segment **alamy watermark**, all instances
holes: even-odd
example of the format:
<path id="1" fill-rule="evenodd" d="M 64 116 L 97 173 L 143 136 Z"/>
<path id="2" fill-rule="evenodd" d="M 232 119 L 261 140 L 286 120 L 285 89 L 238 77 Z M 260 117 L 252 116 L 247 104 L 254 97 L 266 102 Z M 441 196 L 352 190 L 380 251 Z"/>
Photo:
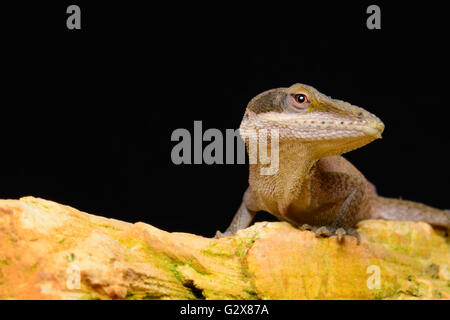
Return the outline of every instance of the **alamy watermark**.
<path id="1" fill-rule="evenodd" d="M 67 289 L 72 290 L 80 289 L 81 285 L 81 270 L 79 266 L 75 264 L 71 264 L 66 270 L 66 273 L 68 276 L 66 280 L 66 285 Z"/>
<path id="2" fill-rule="evenodd" d="M 239 129 L 226 129 L 224 134 L 219 129 L 213 128 L 209 128 L 203 132 L 202 121 L 194 121 L 193 134 L 188 130 L 184 128 L 179 128 L 173 131 L 171 137 L 171 141 L 179 142 L 172 148 L 171 155 L 171 159 L 173 163 L 177 165 L 184 164 L 245 164 L 245 157 L 246 149 L 244 141 L 239 133 Z M 261 164 L 260 173 L 263 175 L 272 175 L 278 173 L 279 163 L 279 133 L 277 129 L 257 129 L 259 130 L 245 129 L 245 136 L 247 140 L 249 164 Z M 203 142 L 209 142 L 204 147 Z"/>
<path id="3" fill-rule="evenodd" d="M 381 10 L 379 6 L 377 5 L 371 5 L 367 7 L 366 12 L 366 13 L 371 15 L 366 19 L 366 25 L 369 30 L 380 29 L 381 29 Z"/>
<path id="4" fill-rule="evenodd" d="M 370 265 L 366 270 L 366 274 L 371 274 L 368 278 L 366 282 L 367 287 L 369 290 L 380 289 L 381 287 L 381 270 L 379 266 L 375 265 Z"/>
<path id="5" fill-rule="evenodd" d="M 66 10 L 66 14 L 68 14 L 66 21 L 66 25 L 69 30 L 81 30 L 81 8 L 77 5 L 69 5 Z M 369 5 L 366 10 L 366 14 L 371 14 L 367 17 L 366 24 L 367 28 L 371 30 L 377 29 L 381 29 L 381 8 L 377 5 Z"/>
<path id="6" fill-rule="evenodd" d="M 67 7 L 66 12 L 69 15 L 66 20 L 66 27 L 70 30 L 80 30 L 81 28 L 81 10 L 79 6 L 77 5 L 71 5 Z"/>

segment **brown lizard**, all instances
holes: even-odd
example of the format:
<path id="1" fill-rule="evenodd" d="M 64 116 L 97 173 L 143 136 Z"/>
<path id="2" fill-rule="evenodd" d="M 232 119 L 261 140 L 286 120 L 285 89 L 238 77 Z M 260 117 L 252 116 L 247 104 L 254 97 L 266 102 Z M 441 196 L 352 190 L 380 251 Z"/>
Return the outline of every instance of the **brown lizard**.
<path id="1" fill-rule="evenodd" d="M 248 227 L 257 211 L 267 211 L 281 220 L 287 221 L 303 230 L 313 231 L 316 235 L 326 237 L 336 235 L 341 242 L 346 234 L 356 237 L 359 244 L 361 238 L 354 228 L 359 220 L 370 219 L 424 221 L 433 225 L 446 228 L 450 228 L 450 211 L 437 209 L 415 202 L 378 196 L 375 187 L 348 161 L 340 155 L 365 145 L 382 136 L 384 125 L 379 118 L 363 109 L 340 100 L 333 99 L 321 93 L 311 86 L 300 84 L 295 84 L 288 88 L 280 88 L 269 90 L 258 95 L 249 102 L 239 129 L 240 134 L 245 141 L 248 153 L 250 137 L 258 138 L 261 129 L 277 130 L 279 139 L 279 167 L 276 173 L 269 175 L 262 175 L 260 169 L 265 166 L 259 162 L 249 165 L 249 186 L 244 194 L 242 203 L 225 233 L 217 232 L 217 237 L 234 235 L 237 230 Z"/>

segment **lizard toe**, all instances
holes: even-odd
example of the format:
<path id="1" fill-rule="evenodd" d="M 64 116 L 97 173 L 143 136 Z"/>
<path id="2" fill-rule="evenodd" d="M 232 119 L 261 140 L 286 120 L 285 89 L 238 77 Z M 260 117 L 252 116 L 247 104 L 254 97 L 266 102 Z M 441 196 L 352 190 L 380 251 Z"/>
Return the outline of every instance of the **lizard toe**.
<path id="1" fill-rule="evenodd" d="M 223 233 L 219 231 L 216 231 L 216 233 L 214 237 L 215 239 L 219 239 L 227 236 Z"/>
<path id="2" fill-rule="evenodd" d="M 344 228 L 338 228 L 335 232 L 336 237 L 337 235 L 337 240 L 340 242 L 342 242 L 344 238 L 343 236 L 348 233 L 346 231 Z"/>
<path id="3" fill-rule="evenodd" d="M 311 225 L 307 224 L 303 224 L 300 228 L 300 230 L 305 231 L 312 231 L 313 229 L 313 227 Z"/>
<path id="4" fill-rule="evenodd" d="M 333 232 L 330 229 L 330 227 L 324 226 L 322 226 L 314 231 L 316 237 L 328 237 L 332 236 Z"/>
<path id="5" fill-rule="evenodd" d="M 347 234 L 356 238 L 357 244 L 358 246 L 361 242 L 361 239 L 360 234 L 357 232 L 358 231 L 352 228 L 350 228 L 347 230 Z"/>
<path id="6" fill-rule="evenodd" d="M 316 237 L 330 237 L 335 235 L 336 236 L 339 243 L 343 242 L 345 238 L 344 236 L 346 235 L 350 236 L 355 237 L 358 245 L 360 244 L 361 240 L 359 233 L 353 228 L 345 228 L 341 227 L 337 228 L 333 226 L 323 226 L 316 229 L 313 227 L 311 227 L 313 232 L 315 233 Z M 304 227 L 303 225 L 302 228 Z"/>

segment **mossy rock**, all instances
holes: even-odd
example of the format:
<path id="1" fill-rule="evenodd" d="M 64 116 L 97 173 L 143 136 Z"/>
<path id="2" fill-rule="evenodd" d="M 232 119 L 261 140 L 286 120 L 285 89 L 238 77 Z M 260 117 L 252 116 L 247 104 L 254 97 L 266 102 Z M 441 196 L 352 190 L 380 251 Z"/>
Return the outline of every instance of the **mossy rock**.
<path id="1" fill-rule="evenodd" d="M 335 238 L 316 238 L 310 231 L 301 231 L 284 222 L 258 223 L 232 237 L 212 239 L 185 233 L 169 233 L 144 223 L 129 223 L 88 214 L 67 206 L 37 198 L 28 197 L 18 200 L 0 200 L 0 299 L 450 299 L 450 247 L 447 235 L 425 223 L 372 220 L 363 221 L 357 226 L 362 240 L 359 246 L 353 237 L 346 237 L 343 243 L 338 243 Z"/>

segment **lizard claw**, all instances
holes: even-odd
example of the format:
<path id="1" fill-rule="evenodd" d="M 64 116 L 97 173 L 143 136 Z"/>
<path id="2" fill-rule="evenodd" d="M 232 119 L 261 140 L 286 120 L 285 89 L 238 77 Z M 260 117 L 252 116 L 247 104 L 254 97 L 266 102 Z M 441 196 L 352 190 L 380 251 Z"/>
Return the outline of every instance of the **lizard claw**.
<path id="1" fill-rule="evenodd" d="M 235 234 L 228 232 L 230 231 L 226 231 L 222 233 L 223 232 L 217 231 L 216 230 L 216 235 L 212 238 L 216 239 L 220 239 L 221 238 L 233 236 Z"/>
<path id="2" fill-rule="evenodd" d="M 330 237 L 333 233 L 327 226 L 323 226 L 314 231 L 316 237 L 320 237 L 322 236 L 326 237 Z"/>
<path id="3" fill-rule="evenodd" d="M 224 237 L 227 236 L 223 233 L 219 231 L 216 231 L 216 233 L 214 237 L 215 239 L 219 239 Z"/>
<path id="4" fill-rule="evenodd" d="M 335 231 L 335 235 L 336 235 L 339 242 L 342 242 L 343 241 L 343 237 L 346 233 L 345 229 L 341 228 L 339 228 Z"/>
<path id="5" fill-rule="evenodd" d="M 347 231 L 347 234 L 356 238 L 357 241 L 357 245 L 360 245 L 361 241 L 360 235 L 359 234 L 355 229 L 351 228 L 350 227 Z"/>
<path id="6" fill-rule="evenodd" d="M 312 231 L 313 229 L 313 227 L 308 224 L 303 224 L 300 228 L 300 230 L 305 231 Z"/>
<path id="7" fill-rule="evenodd" d="M 354 229 L 352 228 L 343 228 L 341 227 L 336 229 L 335 227 L 331 226 L 323 226 L 316 229 L 312 228 L 314 233 L 315 233 L 316 237 L 330 237 L 334 235 L 336 235 L 338 242 L 341 243 L 344 241 L 344 235 L 352 236 L 356 238 L 357 244 L 359 245 L 361 241 L 359 233 Z"/>

